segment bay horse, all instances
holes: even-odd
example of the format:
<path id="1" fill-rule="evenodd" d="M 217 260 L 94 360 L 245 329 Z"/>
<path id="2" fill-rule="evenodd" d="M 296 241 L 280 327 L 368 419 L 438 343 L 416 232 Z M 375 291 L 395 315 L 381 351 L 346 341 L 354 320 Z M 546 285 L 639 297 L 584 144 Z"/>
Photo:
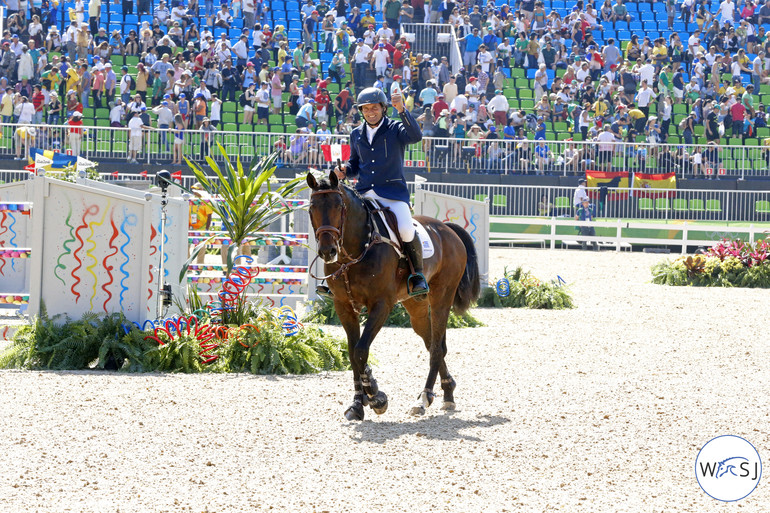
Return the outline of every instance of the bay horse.
<path id="1" fill-rule="evenodd" d="M 410 413 L 422 416 L 436 395 L 432 391 L 439 373 L 443 392 L 443 409 L 453 410 L 455 406 L 453 392 L 457 383 L 449 373 L 445 362 L 447 321 L 452 308 L 459 313 L 464 313 L 479 296 L 480 280 L 476 250 L 469 234 L 458 225 L 423 216 L 414 218 L 426 228 L 435 249 L 433 256 L 424 259 L 424 274 L 430 288 L 428 295 L 415 298 L 408 296 L 405 264 L 392 246 L 381 241 L 377 234 L 372 213 L 366 207 L 363 199 L 353 188 L 340 183 L 335 173 L 331 172 L 328 179 L 319 181 L 309 172 L 307 182 L 311 189 L 309 213 L 318 247 L 318 258 L 322 258 L 329 289 L 333 293 L 334 308 L 347 335 L 348 349 L 354 380 L 354 402 L 345 412 L 347 420 L 364 420 L 364 406 L 368 405 L 378 414 L 385 413 L 388 405 L 387 395 L 379 389 L 368 363 L 370 346 L 397 302 L 402 302 L 410 317 L 412 328 L 423 340 L 430 355 L 430 366 L 425 385 Z M 361 333 L 359 317 L 362 307 L 366 308 L 368 318 Z"/>

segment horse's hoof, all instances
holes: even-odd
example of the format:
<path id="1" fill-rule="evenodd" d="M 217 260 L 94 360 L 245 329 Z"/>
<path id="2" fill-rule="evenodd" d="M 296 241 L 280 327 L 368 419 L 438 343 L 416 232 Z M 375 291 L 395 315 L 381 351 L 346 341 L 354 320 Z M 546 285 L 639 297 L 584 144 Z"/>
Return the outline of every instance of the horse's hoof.
<path id="1" fill-rule="evenodd" d="M 457 408 L 456 407 L 455 403 L 450 401 L 444 401 L 441 410 L 449 411 L 453 411 Z"/>
<path id="2" fill-rule="evenodd" d="M 370 406 L 376 414 L 380 415 L 386 412 L 388 407 L 388 399 L 386 394 L 382 391 L 378 391 L 375 395 L 369 398 Z"/>
<path id="3" fill-rule="evenodd" d="M 425 414 L 426 410 L 424 406 L 421 405 L 412 407 L 409 413 L 413 416 L 421 416 Z"/>
<path id="4" fill-rule="evenodd" d="M 361 403 L 356 402 L 348 408 L 345 412 L 345 418 L 349 421 L 363 421 L 365 414 L 363 406 Z"/>

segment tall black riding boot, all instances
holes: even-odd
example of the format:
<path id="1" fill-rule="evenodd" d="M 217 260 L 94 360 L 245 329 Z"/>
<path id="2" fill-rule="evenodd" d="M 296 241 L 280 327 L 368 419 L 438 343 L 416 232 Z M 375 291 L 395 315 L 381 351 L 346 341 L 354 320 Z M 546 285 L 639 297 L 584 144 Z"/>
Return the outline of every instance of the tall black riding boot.
<path id="1" fill-rule="evenodd" d="M 415 273 L 410 275 L 407 280 L 407 288 L 408 294 L 418 300 L 424 300 L 429 291 L 429 287 L 423 273 L 423 269 L 422 246 L 419 237 L 415 236 L 413 240 L 403 245 L 406 255 L 412 264 Z"/>

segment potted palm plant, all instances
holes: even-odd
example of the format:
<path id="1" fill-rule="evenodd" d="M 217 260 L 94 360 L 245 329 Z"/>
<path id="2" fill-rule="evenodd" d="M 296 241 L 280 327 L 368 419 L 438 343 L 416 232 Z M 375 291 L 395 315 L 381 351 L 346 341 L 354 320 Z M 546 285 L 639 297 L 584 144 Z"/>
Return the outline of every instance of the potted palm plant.
<path id="1" fill-rule="evenodd" d="M 233 163 L 222 145 L 218 143 L 219 150 L 224 159 L 222 167 L 207 155 L 206 160 L 215 176 L 209 176 L 199 165 L 186 159 L 201 188 L 212 197 L 220 201 L 211 202 L 211 209 L 221 218 L 223 227 L 231 241 L 227 254 L 227 275 L 231 272 L 236 251 L 248 240 L 260 240 L 260 233 L 274 222 L 293 210 L 287 200 L 295 198 L 304 182 L 304 178 L 297 178 L 281 184 L 270 182 L 276 169 L 275 162 L 279 154 L 275 153 L 259 158 L 255 157 L 246 170 L 238 156 Z M 183 280 L 189 266 L 214 237 L 213 235 L 196 246 L 183 266 L 180 275 L 180 281 Z"/>

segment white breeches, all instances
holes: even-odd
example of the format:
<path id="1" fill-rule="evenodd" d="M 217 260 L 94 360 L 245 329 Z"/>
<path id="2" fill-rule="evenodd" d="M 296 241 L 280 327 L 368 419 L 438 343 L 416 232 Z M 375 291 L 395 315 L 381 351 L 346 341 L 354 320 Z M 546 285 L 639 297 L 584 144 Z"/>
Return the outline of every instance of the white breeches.
<path id="1" fill-rule="evenodd" d="M 378 200 L 384 206 L 389 208 L 395 215 L 397 220 L 399 235 L 404 243 L 411 242 L 415 236 L 415 230 L 412 221 L 411 209 L 407 203 L 395 200 L 384 198 L 378 195 L 372 189 L 362 194 L 365 198 Z"/>

